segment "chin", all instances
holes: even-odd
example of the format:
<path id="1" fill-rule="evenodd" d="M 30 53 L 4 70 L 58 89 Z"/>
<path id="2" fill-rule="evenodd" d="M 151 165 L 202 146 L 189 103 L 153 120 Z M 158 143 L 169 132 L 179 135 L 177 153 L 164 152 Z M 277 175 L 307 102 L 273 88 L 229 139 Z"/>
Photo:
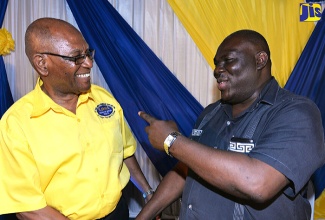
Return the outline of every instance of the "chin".
<path id="1" fill-rule="evenodd" d="M 89 85 L 88 87 L 84 87 L 79 89 L 79 90 L 81 93 L 85 93 L 90 90 L 91 86 Z"/>

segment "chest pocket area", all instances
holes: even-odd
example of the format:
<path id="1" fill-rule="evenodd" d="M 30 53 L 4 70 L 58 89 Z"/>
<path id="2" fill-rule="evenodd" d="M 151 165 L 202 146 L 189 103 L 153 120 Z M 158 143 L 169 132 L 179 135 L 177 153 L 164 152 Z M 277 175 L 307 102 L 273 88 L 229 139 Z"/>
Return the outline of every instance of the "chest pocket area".
<path id="1" fill-rule="evenodd" d="M 255 146 L 255 144 L 253 140 L 252 139 L 244 138 L 240 138 L 232 137 L 230 141 L 228 150 L 230 151 L 242 153 L 248 154 Z"/>
<path id="2" fill-rule="evenodd" d="M 116 113 L 110 117 L 101 117 L 97 115 L 96 114 L 96 119 L 92 122 L 96 129 L 91 129 L 91 125 L 85 125 L 89 131 L 90 137 L 95 143 L 96 141 L 98 145 L 110 147 L 109 148 L 112 153 L 118 153 L 122 151 L 123 149 L 122 133 L 121 128 L 121 122 L 118 113 Z"/>

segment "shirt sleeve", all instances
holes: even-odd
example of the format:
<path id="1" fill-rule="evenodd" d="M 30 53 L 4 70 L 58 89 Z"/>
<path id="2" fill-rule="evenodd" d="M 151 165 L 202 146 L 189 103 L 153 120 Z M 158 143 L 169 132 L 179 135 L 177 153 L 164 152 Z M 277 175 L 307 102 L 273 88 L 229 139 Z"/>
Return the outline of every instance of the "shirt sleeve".
<path id="1" fill-rule="evenodd" d="M 294 196 L 303 188 L 310 178 L 314 171 L 324 163 L 325 154 L 324 145 L 324 136 L 320 113 L 316 105 L 309 100 L 303 99 L 292 99 L 282 102 L 279 106 L 275 106 L 275 111 L 270 112 L 266 115 L 267 121 L 263 128 L 255 148 L 248 155 L 260 160 L 270 165 L 286 176 L 292 183 L 293 187 L 289 187 L 285 192 L 288 196 Z"/>
<path id="2" fill-rule="evenodd" d="M 35 210 L 43 208 L 46 206 L 46 202 L 40 186 L 40 179 L 36 165 L 31 151 L 30 150 L 22 128 L 17 117 L 12 115 L 1 121 L 0 152 L 0 173 L 1 177 L 0 184 L 0 193 L 1 197 L 0 202 L 0 214 L 21 212 Z"/>
<path id="3" fill-rule="evenodd" d="M 120 113 L 121 129 L 123 141 L 124 151 L 124 159 L 131 156 L 135 153 L 137 144 L 132 132 L 131 131 L 129 127 L 129 126 L 125 120 L 124 116 L 123 111 L 124 110 L 120 109 Z"/>

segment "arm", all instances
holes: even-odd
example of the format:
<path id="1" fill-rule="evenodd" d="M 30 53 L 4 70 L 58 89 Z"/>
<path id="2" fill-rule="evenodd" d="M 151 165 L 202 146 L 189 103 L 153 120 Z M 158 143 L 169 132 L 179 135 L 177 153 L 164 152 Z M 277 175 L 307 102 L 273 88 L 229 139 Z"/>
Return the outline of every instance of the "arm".
<path id="1" fill-rule="evenodd" d="M 263 162 L 243 154 L 210 148 L 189 139 L 183 136 L 179 136 L 170 149 L 170 153 L 176 158 L 181 161 L 209 183 L 223 191 L 239 198 L 250 200 L 257 202 L 265 202 L 271 199 L 283 189 L 290 181 L 281 173 L 272 167 Z M 164 121 L 158 120 L 145 113 L 140 112 L 140 116 L 150 124 L 146 129 L 150 141 L 153 146 L 160 150 L 164 150 L 163 144 L 166 137 L 173 131 L 177 131 L 177 127 L 175 123 L 171 121 Z"/>
<path id="2" fill-rule="evenodd" d="M 4 176 L 7 178 L 1 178 L 0 185 L 0 193 L 1 197 L 0 208 L 0 213 L 10 213 L 14 212 L 18 219 L 29 220 L 67 220 L 68 218 L 63 215 L 57 210 L 51 207 L 47 206 L 44 194 L 41 190 L 41 183 L 38 169 L 29 145 L 24 133 L 23 132 L 25 127 L 21 126 L 19 119 L 14 116 L 16 115 L 11 115 L 9 121 L 7 118 L 6 125 L 1 124 L 0 153 L 0 172 L 2 177 Z M 24 211 L 26 210 L 34 210 L 32 211 Z"/>
<path id="3" fill-rule="evenodd" d="M 17 213 L 16 215 L 19 220 L 67 220 L 69 219 L 60 213 L 60 212 L 53 208 L 48 206 L 45 206 L 47 207 L 34 211 L 25 212 Z"/>
<path id="4" fill-rule="evenodd" d="M 160 213 L 169 205 L 174 201 L 180 197 L 184 187 L 187 168 L 184 164 L 178 163 L 173 170 L 168 173 L 163 179 L 159 185 L 155 193 L 150 200 L 141 211 L 135 220 L 148 220 L 152 219 Z"/>
<path id="5" fill-rule="evenodd" d="M 211 184 L 227 193 L 242 199 L 252 200 L 255 202 L 266 202 L 272 198 L 290 182 L 282 173 L 265 163 L 253 158 L 251 158 L 244 154 L 210 148 L 189 139 L 181 135 L 174 143 L 169 152 L 175 157 L 186 164 L 196 173 Z"/>
<path id="6" fill-rule="evenodd" d="M 129 170 L 131 177 L 132 182 L 136 185 L 141 192 L 146 192 L 151 188 L 144 175 L 141 170 L 139 165 L 134 155 L 132 155 L 124 160 L 125 163 Z M 148 195 L 146 200 L 150 199 L 152 195 Z"/>

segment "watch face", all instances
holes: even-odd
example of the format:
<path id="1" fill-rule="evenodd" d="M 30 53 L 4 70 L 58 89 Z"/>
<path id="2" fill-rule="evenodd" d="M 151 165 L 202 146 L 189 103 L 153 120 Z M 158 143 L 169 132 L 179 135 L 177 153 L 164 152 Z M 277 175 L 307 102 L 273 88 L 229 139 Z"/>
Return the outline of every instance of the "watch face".
<path id="1" fill-rule="evenodd" d="M 169 146 L 171 142 L 174 138 L 174 137 L 170 135 L 166 138 L 165 143 Z"/>

